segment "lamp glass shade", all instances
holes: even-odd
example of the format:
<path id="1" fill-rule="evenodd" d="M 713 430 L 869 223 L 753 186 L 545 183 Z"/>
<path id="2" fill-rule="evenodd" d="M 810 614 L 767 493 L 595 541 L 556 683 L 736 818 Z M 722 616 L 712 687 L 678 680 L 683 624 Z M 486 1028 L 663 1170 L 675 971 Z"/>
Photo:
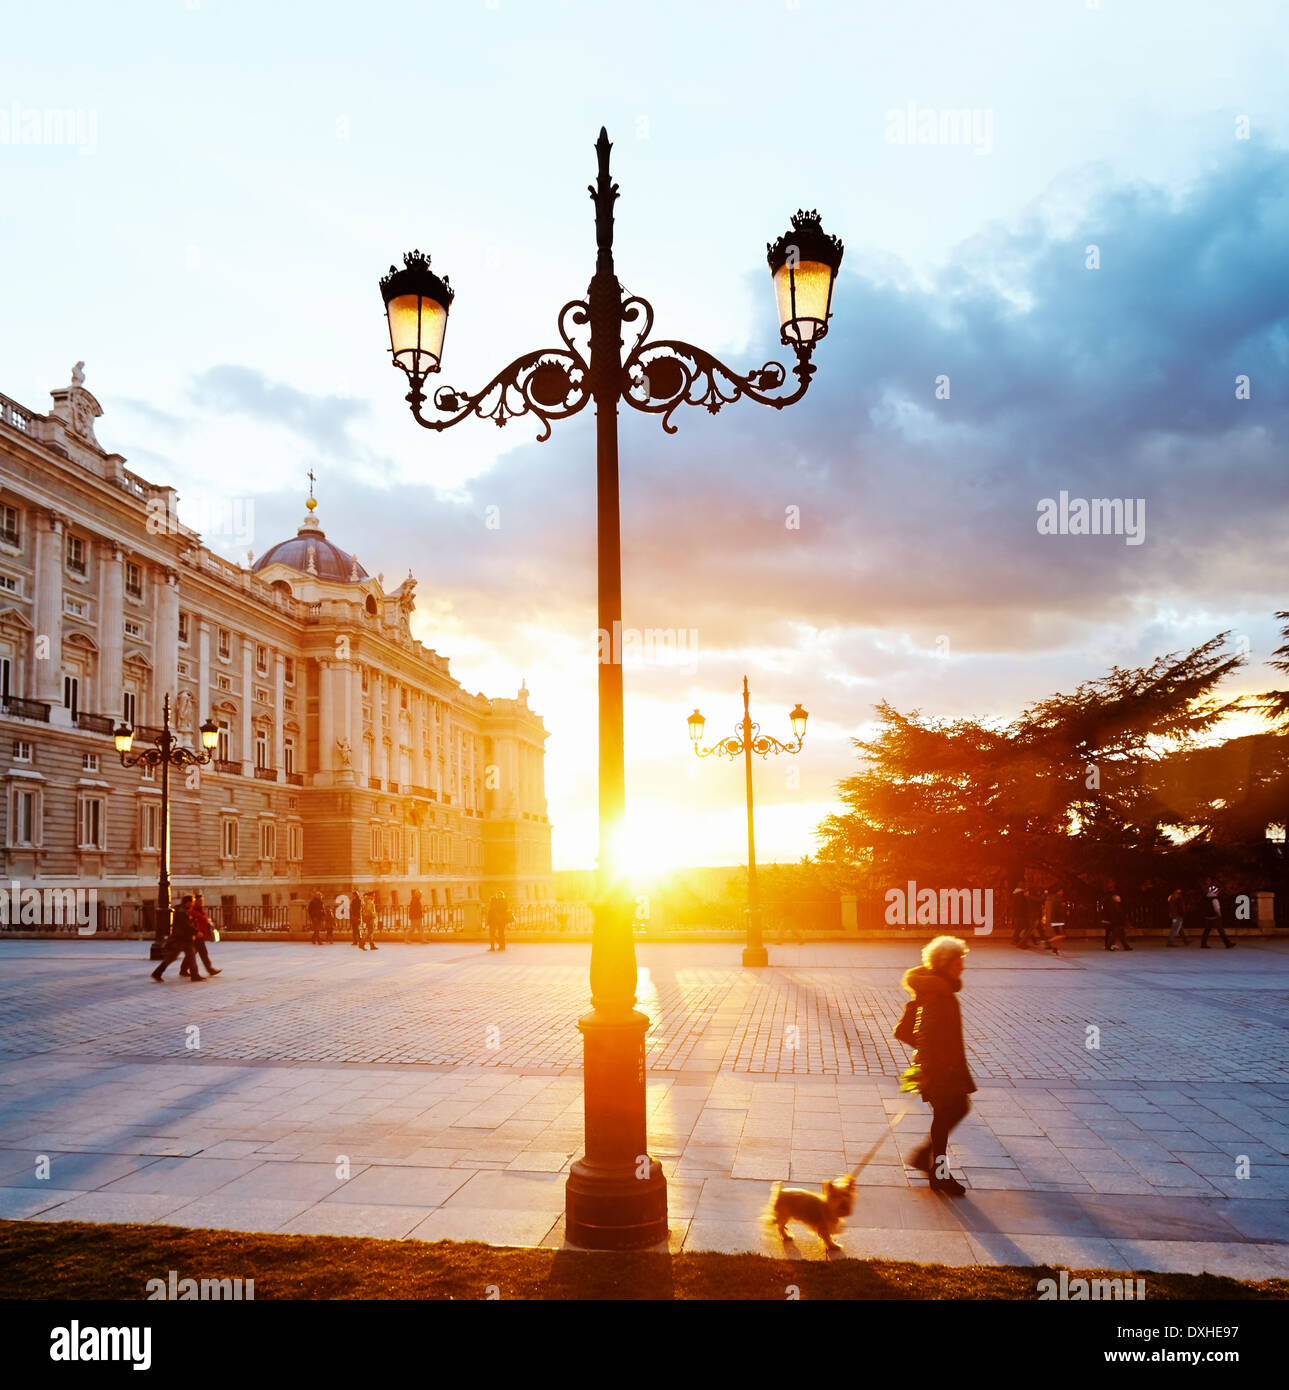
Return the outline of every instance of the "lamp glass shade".
<path id="1" fill-rule="evenodd" d="M 795 735 L 799 741 L 803 739 L 806 729 L 808 714 L 799 703 L 793 710 L 790 715 L 791 724 Z"/>
<path id="2" fill-rule="evenodd" d="M 420 294 L 404 294 L 393 297 L 387 304 L 387 314 L 392 350 L 395 362 L 412 376 L 423 376 L 439 370 L 447 321 L 448 308 L 429 296 Z"/>
<path id="3" fill-rule="evenodd" d="M 782 338 L 785 343 L 816 341 L 826 335 L 834 272 L 829 265 L 819 261 L 801 260 L 794 265 L 790 259 L 773 276 Z"/>
<path id="4" fill-rule="evenodd" d="M 692 741 L 696 744 L 701 741 L 705 726 L 705 719 L 697 709 L 691 715 L 688 720 L 689 734 Z"/>
<path id="5" fill-rule="evenodd" d="M 132 749 L 133 731 L 129 726 L 121 725 L 114 730 L 114 744 L 118 753 L 127 753 Z"/>
<path id="6" fill-rule="evenodd" d="M 200 727 L 202 747 L 207 750 L 213 749 L 218 745 L 219 737 L 218 727 L 212 719 L 208 719 Z"/>

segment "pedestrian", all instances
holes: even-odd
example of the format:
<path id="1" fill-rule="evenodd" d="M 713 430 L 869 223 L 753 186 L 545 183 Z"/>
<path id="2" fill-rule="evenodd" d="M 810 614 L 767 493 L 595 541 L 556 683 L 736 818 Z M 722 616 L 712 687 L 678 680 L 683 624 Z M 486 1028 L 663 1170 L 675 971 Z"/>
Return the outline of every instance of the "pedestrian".
<path id="1" fill-rule="evenodd" d="M 361 938 L 363 907 L 362 898 L 358 887 L 354 886 L 351 893 L 349 905 L 349 912 L 352 934 L 352 945 L 361 949 Z"/>
<path id="2" fill-rule="evenodd" d="M 368 892 L 362 902 L 361 913 L 361 919 L 363 932 L 362 945 L 368 947 L 374 951 L 378 949 L 374 941 L 374 936 L 377 920 L 375 897 L 374 892 Z"/>
<path id="3" fill-rule="evenodd" d="M 165 969 L 182 953 L 185 958 L 181 972 L 193 982 L 203 982 L 197 966 L 194 951 L 194 929 L 190 911 L 193 900 L 191 895 L 185 895 L 178 908 L 173 911 L 170 932 L 164 945 L 162 957 L 157 967 L 151 974 L 154 980 L 162 982 Z"/>
<path id="4" fill-rule="evenodd" d="M 1028 949 L 1028 939 L 1031 929 L 1030 901 L 1023 884 L 1018 884 L 1013 893 L 1012 916 L 1013 924 L 1012 943 L 1022 949 Z"/>
<path id="5" fill-rule="evenodd" d="M 950 1174 L 947 1151 L 949 1133 L 970 1111 L 969 1095 L 977 1090 L 966 1061 L 960 1006 L 956 996 L 961 989 L 967 947 L 958 937 L 940 935 L 922 949 L 922 965 L 907 971 L 902 982 L 918 1009 L 913 1066 L 919 1070 L 917 1088 L 932 1112 L 929 1138 L 910 1157 L 910 1164 L 928 1176 L 931 1190 L 959 1196 L 967 1190 Z"/>
<path id="6" fill-rule="evenodd" d="M 1042 920 L 1044 927 L 1042 934 L 1046 948 L 1059 955 L 1059 946 L 1064 939 L 1064 934 L 1067 917 L 1067 906 L 1064 895 L 1058 884 L 1052 884 L 1049 890 L 1044 903 Z"/>
<path id="7" fill-rule="evenodd" d="M 205 909 L 203 892 L 198 891 L 194 896 L 190 914 L 194 930 L 194 952 L 211 976 L 222 972 L 211 964 L 206 943 L 219 939 Z M 186 966 L 181 968 L 181 974 L 186 973 Z"/>
<path id="8" fill-rule="evenodd" d="M 336 924 L 336 914 L 335 907 L 329 902 L 324 905 L 324 921 L 326 932 L 327 944 L 334 944 L 334 939 Z"/>
<path id="9" fill-rule="evenodd" d="M 498 890 L 490 901 L 487 913 L 487 921 L 490 943 L 489 950 L 505 951 L 505 929 L 513 917 L 505 898 L 504 892 Z"/>
<path id="10" fill-rule="evenodd" d="M 1104 940 L 1105 950 L 1113 951 L 1118 943 L 1126 952 L 1133 949 L 1128 943 L 1126 935 L 1126 914 L 1121 897 L 1116 890 L 1116 886 L 1112 884 L 1108 895 L 1102 901 L 1102 921 L 1105 931 Z"/>
<path id="11" fill-rule="evenodd" d="M 307 904 L 307 916 L 312 932 L 312 944 L 321 945 L 320 934 L 325 918 L 323 898 L 319 890 L 315 888 Z"/>
<path id="12" fill-rule="evenodd" d="M 413 889 L 410 897 L 408 916 L 410 934 L 418 941 L 423 940 L 423 906 L 421 893 L 419 889 Z"/>
<path id="13" fill-rule="evenodd" d="M 1171 948 L 1186 942 L 1184 927 L 1186 908 L 1185 896 L 1180 887 L 1175 887 L 1167 898 L 1167 908 L 1170 921 L 1170 930 L 1166 945 Z"/>
<path id="14" fill-rule="evenodd" d="M 1211 883 L 1206 890 L 1207 908 L 1200 944 L 1202 949 L 1209 949 L 1208 940 L 1210 934 L 1215 928 L 1226 949 L 1233 948 L 1236 943 L 1228 938 L 1224 929 L 1219 889 L 1215 883 Z"/>

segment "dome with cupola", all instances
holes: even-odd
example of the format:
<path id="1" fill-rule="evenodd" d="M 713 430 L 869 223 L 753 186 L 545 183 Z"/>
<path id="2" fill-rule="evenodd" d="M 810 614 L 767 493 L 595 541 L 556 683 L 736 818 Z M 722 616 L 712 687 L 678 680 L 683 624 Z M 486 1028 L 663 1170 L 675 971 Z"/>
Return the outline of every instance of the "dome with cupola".
<path id="1" fill-rule="evenodd" d="M 328 540 L 315 514 L 317 502 L 312 495 L 306 501 L 307 513 L 295 537 L 277 543 L 264 552 L 254 563 L 253 570 L 259 572 L 276 563 L 325 581 L 338 582 L 361 582 L 369 577 L 355 557 Z"/>

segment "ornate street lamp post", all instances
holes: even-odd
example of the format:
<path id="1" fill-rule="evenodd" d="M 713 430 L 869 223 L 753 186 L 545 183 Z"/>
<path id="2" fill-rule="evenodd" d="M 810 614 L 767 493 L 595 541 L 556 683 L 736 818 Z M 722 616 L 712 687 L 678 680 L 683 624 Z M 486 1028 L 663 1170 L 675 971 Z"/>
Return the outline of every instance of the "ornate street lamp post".
<path id="1" fill-rule="evenodd" d="M 798 703 L 789 716 L 796 739 L 795 744 L 787 744 L 760 732 L 760 726 L 750 719 L 748 681 L 745 675 L 743 683 L 744 718 L 736 728 L 738 736 L 720 740 L 710 748 L 699 748 L 706 721 L 696 708 L 687 721 L 696 756 L 701 757 L 719 754 L 733 758 L 742 753 L 745 759 L 745 772 L 748 860 L 748 919 L 747 942 L 741 959 L 744 966 L 768 966 L 768 954 L 763 944 L 756 872 L 753 819 L 752 753 L 757 753 L 764 758 L 771 752 L 793 754 L 801 752 L 809 713 Z"/>
<path id="2" fill-rule="evenodd" d="M 650 340 L 654 310 L 644 298 L 625 294 L 614 273 L 613 206 L 619 192 L 609 173 L 610 141 L 602 127 L 597 143 L 598 179 L 590 188 L 595 211 L 597 261 L 586 299 L 567 302 L 556 317 L 562 346 L 529 352 L 511 362 L 477 393 L 440 385 L 432 394 L 437 417 L 426 418 L 425 379 L 440 370 L 447 320 L 455 293 L 418 250 L 381 281 L 394 364 L 408 375 L 411 412 L 420 425 L 440 432 L 473 415 L 503 425 L 512 417 L 532 413 L 540 423 L 539 440 L 549 439 L 552 421 L 566 419 L 594 401 L 597 444 L 598 609 L 601 646 L 609 643 L 611 659 L 599 658 L 599 877 L 590 966 L 591 1011 L 578 1021 L 584 1038 L 585 1156 L 573 1165 L 566 1187 L 566 1237 L 571 1244 L 600 1249 L 644 1248 L 668 1239 L 666 1183 L 659 1164 L 647 1155 L 644 1044 L 648 1019 L 635 1009 L 637 974 L 630 901 L 616 860 L 625 807 L 622 667 L 618 647 L 622 612 L 617 419 L 619 404 L 661 415 L 665 432 L 676 433 L 671 417 L 682 404 L 703 406 L 713 413 L 742 396 L 779 409 L 803 398 L 815 369 L 809 357 L 827 331 L 833 285 L 843 252 L 841 241 L 823 232 L 817 213 L 797 212 L 790 231 L 766 249 L 778 304 L 782 343 L 794 349 L 796 385 L 779 395 L 788 373 L 775 361 L 741 375 L 701 348 L 676 340 Z"/>
<path id="3" fill-rule="evenodd" d="M 198 753 L 180 745 L 170 726 L 170 695 L 166 693 L 163 700 L 163 724 L 154 747 L 131 752 L 134 730 L 125 724 L 119 725 L 114 732 L 114 742 L 123 766 L 161 767 L 161 847 L 157 902 L 157 917 L 154 940 L 150 949 L 150 959 L 161 959 L 162 945 L 169 931 L 170 921 L 170 818 L 169 767 L 194 766 L 209 763 L 213 758 L 220 734 L 213 718 L 208 718 L 200 727 L 202 751 Z"/>

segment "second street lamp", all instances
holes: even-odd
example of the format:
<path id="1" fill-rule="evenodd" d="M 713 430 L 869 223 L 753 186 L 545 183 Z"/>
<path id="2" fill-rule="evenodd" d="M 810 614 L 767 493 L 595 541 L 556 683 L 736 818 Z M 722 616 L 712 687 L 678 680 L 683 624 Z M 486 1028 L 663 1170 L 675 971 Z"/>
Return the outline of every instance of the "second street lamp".
<path id="1" fill-rule="evenodd" d="M 134 729 L 124 723 L 114 730 L 114 743 L 123 767 L 161 767 L 161 840 L 156 925 L 149 958 L 160 959 L 162 943 L 170 930 L 170 815 L 169 770 L 171 766 L 196 766 L 212 762 L 220 733 L 212 717 L 200 726 L 202 749 L 199 753 L 181 745 L 170 725 L 170 699 L 168 691 L 163 697 L 163 724 L 156 737 L 154 747 L 132 751 Z"/>
<path id="2" fill-rule="evenodd" d="M 428 416 L 425 383 L 440 370 L 444 337 L 454 292 L 418 250 L 381 280 L 393 361 L 409 379 L 407 399 L 418 425 L 439 432 L 473 416 L 505 425 L 510 418 L 531 413 L 540 423 L 539 440 L 550 438 L 552 422 L 572 416 L 594 401 L 596 418 L 598 619 L 600 633 L 615 643 L 622 619 L 618 437 L 618 405 L 660 415 L 665 432 L 676 433 L 671 417 L 683 404 L 701 406 L 713 413 L 742 397 L 779 409 L 803 398 L 814 372 L 813 347 L 827 332 L 833 284 L 843 253 L 842 243 L 822 230 L 817 212 L 797 212 L 791 230 L 766 249 L 779 309 L 781 342 L 794 350 L 796 386 L 783 392 L 788 372 L 776 361 L 740 374 L 704 350 L 679 340 L 650 340 L 654 313 L 646 299 L 625 293 L 614 272 L 613 207 L 619 191 L 609 174 L 611 144 L 603 127 L 596 144 L 599 175 L 590 190 L 595 212 L 597 258 L 586 299 L 566 302 L 556 319 L 561 345 L 520 355 L 473 394 L 445 385 L 435 388 Z M 661 1166 L 647 1155 L 644 1039 L 649 1020 L 636 1009 L 637 968 L 632 930 L 633 908 L 616 858 L 625 809 L 622 666 L 616 651 L 607 663 L 597 656 L 599 721 L 599 876 L 590 965 L 591 1011 L 578 1020 L 584 1039 L 585 1155 L 572 1166 L 566 1186 L 566 1238 L 571 1244 L 598 1249 L 631 1249 L 660 1244 L 668 1239 L 666 1184 Z"/>
<path id="3" fill-rule="evenodd" d="M 786 744 L 760 732 L 760 726 L 750 718 L 748 682 L 746 675 L 743 682 L 744 717 L 740 725 L 736 726 L 736 736 L 720 740 L 710 748 L 704 749 L 699 746 L 702 740 L 706 721 L 696 708 L 688 719 L 689 734 L 697 757 L 719 754 L 733 758 L 742 753 L 745 759 L 745 776 L 748 858 L 748 917 L 747 942 L 741 959 L 744 966 L 768 966 L 768 954 L 763 944 L 756 873 L 753 810 L 752 753 L 766 757 L 770 752 L 794 754 L 801 751 L 809 713 L 798 703 L 788 716 L 796 738 L 796 745 Z"/>

